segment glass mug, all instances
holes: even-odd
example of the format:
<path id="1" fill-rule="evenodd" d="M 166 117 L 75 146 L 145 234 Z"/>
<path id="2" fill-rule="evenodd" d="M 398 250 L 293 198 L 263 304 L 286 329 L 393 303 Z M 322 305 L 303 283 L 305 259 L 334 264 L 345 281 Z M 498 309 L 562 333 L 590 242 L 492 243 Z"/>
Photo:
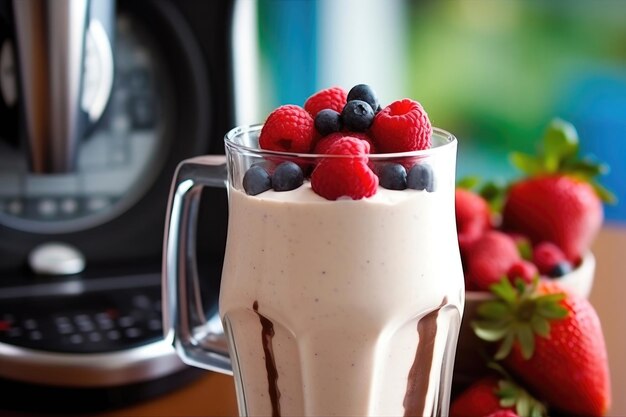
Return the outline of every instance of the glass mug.
<path id="1" fill-rule="evenodd" d="M 309 173 L 321 158 L 354 158 L 343 155 L 328 156 L 261 151 L 257 145 L 261 125 L 234 128 L 225 136 L 225 156 L 203 156 L 181 161 L 174 176 L 168 209 L 164 249 L 164 318 L 166 339 L 172 343 L 181 359 L 189 365 L 234 375 L 240 415 L 326 415 L 390 415 L 439 416 L 448 414 L 455 352 L 465 299 L 464 282 L 457 240 L 454 201 L 457 140 L 450 133 L 434 128 L 431 149 L 406 153 L 370 155 L 368 163 L 374 170 L 392 161 L 408 167 L 419 164 L 432 174 L 422 190 L 409 189 L 400 191 L 379 188 L 373 198 L 326 200 L 313 192 L 307 179 L 297 190 L 279 192 L 271 190 L 254 196 L 245 194 L 242 184 L 247 169 L 257 163 L 270 167 L 291 159 Z M 228 188 L 229 222 L 219 301 L 219 316 L 223 330 L 206 318 L 200 298 L 194 248 L 198 201 L 203 186 Z"/>

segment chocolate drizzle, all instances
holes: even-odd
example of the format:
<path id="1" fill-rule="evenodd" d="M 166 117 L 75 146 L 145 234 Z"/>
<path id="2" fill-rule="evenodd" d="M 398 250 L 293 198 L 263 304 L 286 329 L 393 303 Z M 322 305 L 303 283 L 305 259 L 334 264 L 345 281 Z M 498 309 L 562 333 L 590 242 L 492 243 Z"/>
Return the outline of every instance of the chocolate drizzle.
<path id="1" fill-rule="evenodd" d="M 425 408 L 429 382 L 435 346 L 435 339 L 437 332 L 437 318 L 440 310 L 447 302 L 447 297 L 444 297 L 442 303 L 434 310 L 419 319 L 417 328 L 419 339 L 415 359 L 407 377 L 407 388 L 404 399 L 403 404 L 405 411 L 404 416 L 425 416 L 426 412 Z"/>
<path id="2" fill-rule="evenodd" d="M 265 363 L 267 372 L 268 386 L 269 394 L 272 406 L 272 417 L 280 417 L 280 393 L 277 382 L 278 378 L 278 373 L 275 361 L 272 344 L 272 340 L 275 333 L 273 323 L 258 312 L 258 301 L 253 302 L 253 309 L 259 317 L 262 328 L 262 342 L 265 358 Z"/>

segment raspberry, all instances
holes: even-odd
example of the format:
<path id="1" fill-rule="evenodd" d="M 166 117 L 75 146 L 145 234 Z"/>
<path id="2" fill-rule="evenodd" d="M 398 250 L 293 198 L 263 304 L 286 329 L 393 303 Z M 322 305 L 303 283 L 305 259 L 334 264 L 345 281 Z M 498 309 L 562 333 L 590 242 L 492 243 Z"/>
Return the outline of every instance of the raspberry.
<path id="1" fill-rule="evenodd" d="M 549 276 L 556 265 L 567 260 L 563 251 L 555 244 L 551 242 L 545 241 L 537 244 L 533 249 L 533 262 L 537 267 L 539 271 L 542 275 Z"/>
<path id="2" fill-rule="evenodd" d="M 538 275 L 538 270 L 536 266 L 532 263 L 528 261 L 524 260 L 519 260 L 512 265 L 509 269 L 507 275 L 511 283 L 515 284 L 516 279 L 522 279 L 525 283 L 530 284 L 534 278 Z"/>
<path id="3" fill-rule="evenodd" d="M 259 136 L 259 145 L 262 149 L 298 153 L 308 153 L 311 149 L 315 132 L 313 118 L 301 107 L 294 105 L 283 105 L 274 110 L 267 118 Z"/>
<path id="4" fill-rule="evenodd" d="M 431 146 L 432 127 L 427 115 L 421 104 L 416 101 L 409 99 L 403 99 L 392 103 L 380 111 L 375 117 L 372 125 L 370 129 L 378 146 L 379 151 L 383 153 L 403 152 L 426 149 Z"/>
<path id="5" fill-rule="evenodd" d="M 480 290 L 488 290 L 491 285 L 498 282 L 506 276 L 512 266 L 521 259 L 515 243 L 511 237 L 497 230 L 488 230 L 477 240 L 469 247 L 466 253 L 466 264 L 468 279 L 474 286 Z"/>
<path id="6" fill-rule="evenodd" d="M 332 87 L 320 91 L 312 95 L 305 101 L 304 108 L 314 119 L 319 111 L 325 109 L 330 109 L 335 111 L 341 113 L 347 101 L 347 93 L 342 87 Z"/>
<path id="7" fill-rule="evenodd" d="M 370 150 L 367 142 L 351 137 L 343 137 L 335 141 L 329 148 L 327 153 L 331 155 L 345 155 L 345 158 L 323 158 L 314 170 L 311 176 L 311 186 L 317 194 L 329 200 L 335 200 L 341 197 L 346 196 L 356 200 L 374 195 L 378 186 L 378 178 L 368 166 L 366 154 Z"/>
<path id="8" fill-rule="evenodd" d="M 487 201 L 480 195 L 472 191 L 457 187 L 455 190 L 455 215 L 460 249 L 463 255 L 471 245 L 482 236 L 482 234 L 491 228 L 491 212 Z"/>
<path id="9" fill-rule="evenodd" d="M 342 138 L 347 137 L 351 137 L 359 139 L 368 143 L 369 147 L 367 153 L 376 153 L 373 140 L 366 134 L 359 132 L 337 132 L 326 136 L 320 139 L 316 144 L 314 148 L 314 153 L 319 154 L 328 154 L 331 146 L 337 141 Z"/>

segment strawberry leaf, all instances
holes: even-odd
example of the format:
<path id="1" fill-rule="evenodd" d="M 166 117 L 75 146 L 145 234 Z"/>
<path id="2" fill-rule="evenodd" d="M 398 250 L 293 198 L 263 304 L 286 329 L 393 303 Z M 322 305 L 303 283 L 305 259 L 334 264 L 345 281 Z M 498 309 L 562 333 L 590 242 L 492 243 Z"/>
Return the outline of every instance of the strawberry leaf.
<path id="1" fill-rule="evenodd" d="M 596 193 L 603 202 L 610 204 L 616 204 L 617 202 L 617 197 L 610 191 L 609 190 L 598 183 L 594 181 L 591 184 L 594 189 Z"/>
<path id="2" fill-rule="evenodd" d="M 503 277 L 500 281 L 490 286 L 490 289 L 495 295 L 503 300 L 510 305 L 514 305 L 518 298 L 515 289 L 511 284 L 507 277 Z"/>
<path id="3" fill-rule="evenodd" d="M 505 304 L 500 301 L 496 300 L 492 300 L 482 303 L 477 309 L 477 311 L 480 316 L 487 319 L 495 319 L 502 318 L 510 314 L 510 308 Z"/>
<path id="4" fill-rule="evenodd" d="M 495 325 L 489 322 L 483 321 L 474 321 L 471 325 L 476 335 L 481 339 L 486 341 L 493 342 L 501 339 L 505 337 L 509 333 L 509 329 L 507 325 L 501 324 Z"/>
<path id="5" fill-rule="evenodd" d="M 543 152 L 544 166 L 547 172 L 553 173 L 558 171 L 562 161 L 577 154 L 579 146 L 579 141 L 577 132 L 572 124 L 556 117 L 550 123 L 544 135 L 543 142 Z"/>
<path id="6" fill-rule="evenodd" d="M 550 325 L 549 321 L 545 318 L 538 315 L 535 315 L 531 320 L 531 325 L 534 332 L 538 335 L 544 337 L 548 337 L 550 332 Z"/>
<path id="7" fill-rule="evenodd" d="M 534 352 L 535 348 L 535 340 L 532 328 L 530 325 L 526 324 L 524 325 L 520 325 L 517 330 L 517 334 L 523 358 L 527 360 L 531 358 Z"/>
<path id="8" fill-rule="evenodd" d="M 463 189 L 470 190 L 474 189 L 476 187 L 480 184 L 481 180 L 482 179 L 478 176 L 467 176 L 460 179 L 456 182 L 456 186 Z"/>
<path id="9" fill-rule="evenodd" d="M 543 165 L 542 160 L 532 155 L 527 154 L 519 152 L 512 152 L 509 157 L 510 163 L 515 167 L 524 173 L 529 176 L 533 176 L 539 174 L 543 172 Z"/>
<path id="10" fill-rule="evenodd" d="M 509 376 L 505 374 L 505 379 L 498 380 L 498 385 L 495 391 L 496 396 L 500 399 L 499 404 L 502 408 L 514 408 L 517 415 L 521 417 L 543 417 L 547 415 L 547 410 L 544 404 L 537 400 L 527 391 L 518 384 Z"/>
<path id="11" fill-rule="evenodd" d="M 568 313 L 567 309 L 562 306 L 558 304 L 545 304 L 537 306 L 537 313 L 543 317 L 547 319 L 561 319 L 567 317 Z"/>
<path id="12" fill-rule="evenodd" d="M 501 360 L 507 357 L 511 351 L 515 340 L 515 333 L 509 332 L 505 337 L 503 341 L 499 347 L 494 357 L 497 360 Z"/>

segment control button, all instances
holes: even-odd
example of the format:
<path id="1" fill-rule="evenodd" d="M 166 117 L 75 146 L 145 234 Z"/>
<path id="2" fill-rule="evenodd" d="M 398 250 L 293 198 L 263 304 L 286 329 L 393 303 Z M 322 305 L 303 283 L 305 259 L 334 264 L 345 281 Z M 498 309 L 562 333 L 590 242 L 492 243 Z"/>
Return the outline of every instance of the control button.
<path id="1" fill-rule="evenodd" d="M 121 327 L 128 327 L 132 326 L 135 322 L 133 318 L 130 316 L 123 316 L 122 318 L 121 316 L 118 322 Z"/>
<path id="2" fill-rule="evenodd" d="M 98 317 L 97 320 L 99 328 L 103 330 L 107 330 L 113 328 L 114 325 L 112 320 L 107 316 L 107 317 Z"/>
<path id="3" fill-rule="evenodd" d="M 0 320 L 0 331 L 6 331 L 10 329 L 11 328 L 11 324 L 9 321 L 5 320 Z"/>
<path id="4" fill-rule="evenodd" d="M 78 327 L 80 331 L 85 332 L 90 332 L 94 330 L 94 326 L 92 322 L 88 321 L 82 321 L 84 322 L 79 322 Z"/>
<path id="5" fill-rule="evenodd" d="M 33 319 L 28 319 L 23 322 L 24 329 L 25 328 L 28 330 L 32 330 L 37 328 L 37 322 Z"/>
<path id="6" fill-rule="evenodd" d="M 9 201 L 6 207 L 6 211 L 10 214 L 15 215 L 21 215 L 24 209 L 24 207 L 23 203 L 19 200 L 12 200 L 10 201 Z"/>
<path id="7" fill-rule="evenodd" d="M 60 209 L 62 213 L 67 215 L 71 215 L 76 213 L 78 209 L 78 203 L 76 199 L 72 198 L 66 198 L 61 201 L 60 205 Z"/>
<path id="8" fill-rule="evenodd" d="M 141 309 L 149 309 L 151 304 L 151 302 L 150 298 L 145 295 L 141 294 L 143 295 L 138 295 L 134 297 L 133 297 L 132 301 L 134 306 Z"/>
<path id="9" fill-rule="evenodd" d="M 57 331 L 61 334 L 69 334 L 74 333 L 74 327 L 68 322 L 60 324 L 57 323 Z"/>
<path id="10" fill-rule="evenodd" d="M 141 329 L 134 327 L 130 327 L 125 330 L 125 335 L 129 338 L 137 338 L 141 336 L 143 334 L 142 333 Z"/>
<path id="11" fill-rule="evenodd" d="M 148 328 L 151 330 L 162 330 L 162 325 L 161 320 L 155 319 L 151 319 L 148 323 Z"/>
<path id="12" fill-rule="evenodd" d="M 7 335 L 10 337 L 18 337 L 22 336 L 22 329 L 20 328 L 15 327 L 8 330 Z"/>
<path id="13" fill-rule="evenodd" d="M 48 198 L 43 198 L 38 202 L 37 209 L 38 212 L 41 217 L 51 217 L 57 214 L 58 208 L 57 202 L 52 199 Z"/>
<path id="14" fill-rule="evenodd" d="M 108 198 L 99 196 L 95 196 L 87 200 L 87 206 L 88 210 L 94 212 L 99 211 L 105 208 L 110 205 L 110 202 Z"/>
<path id="15" fill-rule="evenodd" d="M 89 334 L 88 337 L 91 342 L 100 342 L 102 339 L 102 337 L 99 333 L 93 332 Z"/>
<path id="16" fill-rule="evenodd" d="M 85 267 L 85 258 L 79 250 L 71 245 L 59 242 L 48 242 L 34 248 L 29 255 L 29 264 L 33 271 L 39 274 L 54 275 L 67 275 L 81 273 Z"/>
<path id="17" fill-rule="evenodd" d="M 79 344 L 83 343 L 84 340 L 82 335 L 78 334 L 72 334 L 69 339 L 72 344 Z"/>
<path id="18" fill-rule="evenodd" d="M 113 341 L 118 340 L 119 340 L 121 336 L 119 331 L 115 330 L 111 330 L 106 333 L 108 339 Z"/>
<path id="19" fill-rule="evenodd" d="M 37 341 L 42 339 L 43 337 L 42 333 L 39 331 L 36 330 L 29 333 L 29 338 L 32 340 Z"/>

